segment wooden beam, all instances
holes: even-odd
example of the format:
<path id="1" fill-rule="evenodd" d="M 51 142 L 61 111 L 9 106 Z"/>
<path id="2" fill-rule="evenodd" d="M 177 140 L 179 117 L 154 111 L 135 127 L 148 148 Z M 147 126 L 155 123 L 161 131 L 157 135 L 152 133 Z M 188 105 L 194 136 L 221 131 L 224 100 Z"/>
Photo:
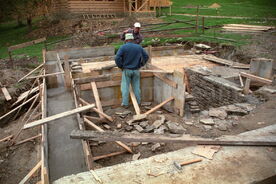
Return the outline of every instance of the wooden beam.
<path id="1" fill-rule="evenodd" d="M 101 115 L 105 118 L 111 122 L 113 122 L 113 118 L 109 116 L 103 112 L 102 112 L 96 108 L 92 108 L 92 110 L 100 115 Z M 89 103 L 83 99 L 81 98 L 79 98 L 80 102 L 85 105 L 90 105 L 90 103 Z"/>
<path id="2" fill-rule="evenodd" d="M 41 42 L 46 41 L 46 37 L 45 37 L 38 39 L 23 43 L 16 45 L 15 45 L 8 47 L 8 51 L 12 51 L 17 49 L 22 48 L 36 44 Z"/>
<path id="3" fill-rule="evenodd" d="M 17 81 L 20 82 L 29 76 L 35 71 L 42 67 L 43 66 L 45 65 L 43 64 L 40 65 L 31 71 L 23 77 L 22 78 Z"/>
<path id="4" fill-rule="evenodd" d="M 163 102 L 159 104 L 153 108 L 143 114 L 147 114 L 147 115 L 157 110 L 167 103 L 175 99 L 173 98 L 175 97 L 171 97 L 167 99 Z"/>
<path id="5" fill-rule="evenodd" d="M 23 129 L 25 129 L 40 125 L 42 125 L 51 121 L 58 119 L 75 114 L 92 108 L 96 106 L 93 104 L 91 104 L 86 106 L 81 107 L 71 110 L 64 112 L 51 116 L 50 116 L 46 118 L 35 121 L 24 125 Z"/>
<path id="6" fill-rule="evenodd" d="M 1 89 L 4 95 L 6 100 L 8 101 L 12 99 L 6 87 L 2 87 Z"/>
<path id="7" fill-rule="evenodd" d="M 270 85 L 272 84 L 272 80 L 271 80 L 264 78 L 251 74 L 243 72 L 240 72 L 240 74 L 243 78 L 244 77 L 251 79 L 251 80 L 259 82 Z"/>
<path id="8" fill-rule="evenodd" d="M 91 127 L 95 129 L 99 132 L 105 132 L 103 129 L 96 125 L 91 121 L 86 118 L 84 118 L 84 122 L 85 122 Z M 133 152 L 128 146 L 123 143 L 119 141 L 115 141 L 118 145 L 122 147 L 130 153 L 134 153 Z"/>
<path id="9" fill-rule="evenodd" d="M 24 184 L 28 182 L 31 177 L 36 173 L 34 172 L 38 172 L 36 171 L 41 167 L 42 161 L 39 161 L 35 167 L 18 183 L 20 184 Z"/>
<path id="10" fill-rule="evenodd" d="M 247 95 L 248 93 L 249 95 L 250 87 L 251 79 L 249 78 L 247 78 L 245 84 L 243 91 L 243 93 Z"/>
<path id="11" fill-rule="evenodd" d="M 224 136 L 220 138 L 215 138 L 215 139 L 196 137 L 188 135 L 183 135 L 179 137 L 162 135 L 153 134 L 145 133 L 136 133 L 138 134 L 133 133 L 111 132 L 84 131 L 78 130 L 73 130 L 70 135 L 71 138 L 76 139 L 82 139 L 100 141 L 107 141 L 111 142 L 115 141 L 134 142 L 154 142 L 177 143 L 193 144 L 212 145 L 218 145 L 241 146 L 276 146 L 276 136 L 262 136 L 258 137 L 238 136 L 237 135 L 233 136 Z"/>
<path id="12" fill-rule="evenodd" d="M 115 152 L 104 155 L 98 156 L 94 156 L 93 159 L 94 161 L 102 159 L 107 158 L 114 156 L 120 155 L 126 153 L 126 151 L 118 151 L 120 152 Z"/>
<path id="13" fill-rule="evenodd" d="M 23 103 L 12 110 L 0 117 L 0 121 L 1 120 L 9 115 L 14 112 L 18 109 L 25 105 L 31 101 L 39 95 L 40 94 L 37 94 L 35 95 Z"/>
<path id="14" fill-rule="evenodd" d="M 64 74 L 66 86 L 68 88 L 72 87 L 71 86 L 71 82 L 70 71 L 70 67 L 68 59 L 69 59 L 69 58 L 66 54 L 64 57 L 64 72 L 65 76 Z"/>
<path id="15" fill-rule="evenodd" d="M 46 74 L 45 75 L 31 76 L 27 77 L 27 79 L 33 79 L 46 77 L 51 76 L 57 75 L 64 74 L 64 72 L 58 72 L 54 73 Z"/>
<path id="16" fill-rule="evenodd" d="M 129 87 L 130 95 L 132 102 L 133 105 L 136 113 L 137 115 L 140 114 L 140 110 L 139 105 L 137 101 L 136 97 L 133 91 L 132 85 L 130 83 Z"/>
<path id="17" fill-rule="evenodd" d="M 106 81 L 111 80 L 111 76 L 113 75 L 107 74 L 103 75 L 100 75 L 95 77 L 95 76 L 90 77 L 80 78 L 74 79 L 75 84 L 83 84 L 87 83 L 94 82 Z"/>
<path id="18" fill-rule="evenodd" d="M 11 136 L 8 136 L 4 138 L 0 139 L 0 143 L 3 142 L 7 141 L 11 139 L 12 139 L 13 135 L 9 135 Z"/>
<path id="19" fill-rule="evenodd" d="M 42 134 L 41 133 L 37 135 L 26 139 L 18 142 L 14 145 L 19 145 L 32 140 L 37 138 L 41 138 Z"/>
<path id="20" fill-rule="evenodd" d="M 97 109 L 102 113 L 103 113 L 103 110 L 100 99 L 97 87 L 96 82 L 91 82 L 91 84 L 90 82 L 93 94 L 96 104 Z M 99 118 L 104 118 L 102 114 L 98 115 L 101 117 Z"/>

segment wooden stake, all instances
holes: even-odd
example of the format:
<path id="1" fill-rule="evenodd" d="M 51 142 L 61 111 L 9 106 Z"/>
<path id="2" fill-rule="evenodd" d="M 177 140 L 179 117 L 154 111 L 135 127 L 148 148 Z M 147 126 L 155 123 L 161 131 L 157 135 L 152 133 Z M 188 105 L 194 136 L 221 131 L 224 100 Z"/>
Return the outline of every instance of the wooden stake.
<path id="1" fill-rule="evenodd" d="M 2 87 L 1 89 L 4 95 L 6 100 L 8 101 L 12 99 L 6 87 Z"/>
<path id="2" fill-rule="evenodd" d="M 157 110 L 167 103 L 175 99 L 173 98 L 175 97 L 171 97 L 167 99 L 163 102 L 159 104 L 145 113 L 143 114 L 147 114 L 147 115 Z"/>
<path id="3" fill-rule="evenodd" d="M 7 141 L 11 139 L 12 139 L 13 135 L 9 135 L 11 136 L 8 136 L 2 139 L 0 139 L 0 143 L 3 142 Z"/>
<path id="4" fill-rule="evenodd" d="M 26 78 L 30 75 L 35 71 L 43 66 L 45 64 L 42 64 L 40 65 L 31 71 L 26 75 L 20 79 L 19 80 L 18 82 L 20 82 Z"/>
<path id="5" fill-rule="evenodd" d="M 101 115 L 105 118 L 111 122 L 113 122 L 113 118 L 102 112 L 96 108 L 92 108 L 92 110 L 100 115 Z M 85 105 L 89 105 L 89 103 L 84 100 L 85 99 L 79 98 L 80 102 L 84 104 Z"/>
<path id="6" fill-rule="evenodd" d="M 100 132 L 105 132 L 103 129 L 96 125 L 92 122 L 86 118 L 84 118 L 84 122 L 85 122 L 90 126 Z M 133 153 L 133 152 L 128 146 L 123 143 L 119 141 L 115 141 L 118 145 L 122 147 L 130 153 L 134 154 Z"/>
<path id="7" fill-rule="evenodd" d="M 19 183 L 20 184 L 24 184 L 28 182 L 29 180 L 41 166 L 41 163 L 43 162 L 39 161 L 37 165 L 22 179 Z"/>
<path id="8" fill-rule="evenodd" d="M 96 105 L 92 104 L 90 105 L 89 105 L 81 107 L 71 110 L 64 112 L 51 116 L 47 117 L 43 119 L 38 120 L 30 123 L 26 124 L 23 129 L 25 129 L 40 125 L 47 123 L 51 121 L 65 117 L 71 115 L 87 110 L 92 108 Z"/>
<path id="9" fill-rule="evenodd" d="M 130 83 L 129 87 L 130 95 L 132 102 L 133 105 L 136 113 L 137 115 L 140 114 L 140 110 L 139 105 L 137 101 L 136 97 L 133 91 L 132 85 Z"/>
<path id="10" fill-rule="evenodd" d="M 55 73 L 45 74 L 45 75 L 31 76 L 27 77 L 27 79 L 33 79 L 46 77 L 56 75 L 64 74 L 64 72 L 57 72 Z"/>
<path id="11" fill-rule="evenodd" d="M 20 108 L 31 101 L 39 95 L 38 93 L 37 95 L 35 95 L 23 103 L 12 110 L 0 117 L 0 121 L 1 120 L 9 115 L 14 112 L 18 109 Z"/>
<path id="12" fill-rule="evenodd" d="M 102 113 L 103 113 L 103 111 L 99 95 L 97 87 L 96 82 L 92 82 L 90 83 L 91 85 L 91 89 L 92 87 L 93 94 L 96 104 L 97 109 Z M 100 118 L 104 118 L 103 115 L 100 114 L 100 116 L 99 114 Z"/>
<path id="13" fill-rule="evenodd" d="M 19 145 L 32 140 L 37 138 L 41 138 L 42 134 L 41 133 L 37 135 L 26 139 L 18 142 L 19 143 L 14 144 L 16 145 Z"/>
<path id="14" fill-rule="evenodd" d="M 246 95 L 249 94 L 250 87 L 251 79 L 249 78 L 247 78 L 245 84 L 243 91 L 245 95 L 246 93 Z"/>
<path id="15" fill-rule="evenodd" d="M 119 152 L 114 152 L 109 154 L 98 156 L 93 157 L 93 159 L 94 161 L 106 158 L 119 155 L 126 153 L 126 151 L 121 151 Z"/>
<path id="16" fill-rule="evenodd" d="M 71 82 L 70 73 L 69 58 L 66 54 L 64 57 L 64 65 L 65 79 L 66 87 L 69 88 L 71 87 Z"/>

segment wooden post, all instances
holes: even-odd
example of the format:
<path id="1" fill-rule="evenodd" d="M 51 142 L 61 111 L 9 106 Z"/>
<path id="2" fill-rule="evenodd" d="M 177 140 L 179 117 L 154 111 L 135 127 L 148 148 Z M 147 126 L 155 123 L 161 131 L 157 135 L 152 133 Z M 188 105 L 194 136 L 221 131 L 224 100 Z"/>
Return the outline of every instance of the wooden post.
<path id="1" fill-rule="evenodd" d="M 130 84 L 129 88 L 131 100 L 132 100 L 132 104 L 133 104 L 135 111 L 137 115 L 140 114 L 140 110 L 139 105 L 137 101 L 136 97 L 133 91 L 132 85 Z"/>
<path id="2" fill-rule="evenodd" d="M 202 32 L 204 35 L 205 27 L 205 20 L 204 22 L 205 17 L 203 15 L 202 20 Z"/>
<path id="3" fill-rule="evenodd" d="M 91 82 L 91 86 L 93 94 L 96 104 L 97 109 L 101 112 L 103 112 L 102 106 L 99 95 L 97 87 L 96 82 Z M 104 118 L 104 116 L 100 114 L 99 113 L 100 118 Z"/>
<path id="4" fill-rule="evenodd" d="M 148 52 L 149 58 L 148 63 L 151 63 L 152 59 L 152 46 L 150 44 L 148 47 Z"/>
<path id="5" fill-rule="evenodd" d="M 65 79 L 65 83 L 67 88 L 71 88 L 71 82 L 70 73 L 69 58 L 66 54 L 64 57 L 64 65 Z"/>
<path id="6" fill-rule="evenodd" d="M 249 94 L 250 86 L 251 79 L 249 78 L 247 78 L 245 84 L 243 91 L 245 95 L 246 93 L 246 95 Z"/>
<path id="7" fill-rule="evenodd" d="M 14 68 L 14 65 L 12 57 L 12 52 L 10 51 L 8 51 L 9 56 L 11 64 L 11 67 Z"/>
<path id="8" fill-rule="evenodd" d="M 172 6 L 170 6 L 169 13 L 171 17 L 172 15 Z"/>

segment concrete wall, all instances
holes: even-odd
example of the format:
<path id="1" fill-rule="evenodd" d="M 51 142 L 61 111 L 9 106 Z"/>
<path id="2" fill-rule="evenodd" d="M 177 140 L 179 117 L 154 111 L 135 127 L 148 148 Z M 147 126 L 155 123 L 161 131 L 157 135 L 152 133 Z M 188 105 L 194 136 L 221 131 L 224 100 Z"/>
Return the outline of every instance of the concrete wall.
<path id="1" fill-rule="evenodd" d="M 188 76 L 189 81 L 189 85 L 191 89 L 191 92 L 195 99 L 198 103 L 201 110 L 210 108 L 211 107 L 217 107 L 246 101 L 245 100 L 245 96 L 241 94 L 242 89 L 236 84 L 220 77 L 218 77 L 211 75 L 208 70 L 206 70 L 201 67 L 195 67 L 197 68 L 193 68 L 185 69 L 186 73 Z"/>

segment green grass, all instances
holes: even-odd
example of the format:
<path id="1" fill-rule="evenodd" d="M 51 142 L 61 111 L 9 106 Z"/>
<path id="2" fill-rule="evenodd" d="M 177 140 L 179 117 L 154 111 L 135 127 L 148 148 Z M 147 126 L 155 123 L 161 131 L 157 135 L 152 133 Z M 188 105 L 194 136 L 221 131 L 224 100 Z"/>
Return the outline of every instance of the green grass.
<path id="1" fill-rule="evenodd" d="M 28 34 L 28 30 L 27 26 L 17 27 L 15 26 L 17 26 L 15 20 L 10 22 L 0 24 L 0 59 L 6 58 L 8 57 L 8 53 L 7 48 L 10 46 L 14 45 L 33 40 L 34 39 L 27 38 L 26 35 Z M 44 48 L 44 44 L 42 43 L 38 43 L 38 44 L 15 50 L 12 53 L 13 57 L 16 58 L 22 57 L 22 55 L 28 56 L 31 57 L 37 57 L 40 62 L 42 61 L 42 49 Z M 57 36 L 55 37 L 48 37 L 46 43 L 47 43 L 61 39 L 65 38 L 67 36 Z M 33 29 L 36 29 L 36 22 L 40 19 L 35 19 Z"/>
<path id="2" fill-rule="evenodd" d="M 184 8 L 187 6 L 198 6 L 200 7 L 199 12 L 199 14 L 204 15 L 232 16 L 253 17 L 259 18 L 268 17 L 276 17 L 276 1 L 274 0 L 207 0 L 209 1 L 203 0 L 171 0 L 173 1 L 172 10 L 173 13 L 181 13 L 196 14 L 197 11 L 196 8 Z M 222 6 L 221 7 L 217 9 L 212 9 L 208 8 L 209 6 L 213 4 L 213 3 L 217 3 Z"/>

